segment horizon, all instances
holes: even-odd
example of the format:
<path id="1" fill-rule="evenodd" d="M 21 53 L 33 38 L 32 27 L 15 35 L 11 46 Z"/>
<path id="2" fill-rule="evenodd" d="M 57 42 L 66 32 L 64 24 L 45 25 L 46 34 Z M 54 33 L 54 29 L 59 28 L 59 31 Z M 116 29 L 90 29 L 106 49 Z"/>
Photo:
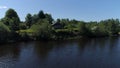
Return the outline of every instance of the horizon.
<path id="1" fill-rule="evenodd" d="M 99 21 L 113 18 L 114 19 L 119 19 L 120 17 L 119 0 L 113 0 L 115 1 L 111 0 L 112 1 L 106 0 L 97 1 L 95 0 L 90 1 L 88 0 L 84 0 L 78 1 L 80 0 L 75 0 L 67 1 L 69 0 L 63 1 L 65 0 L 51 1 L 49 0 L 45 1 L 41 0 L 41 1 L 36 0 L 32 1 L 27 0 L 23 1 L 17 1 L 11 0 L 9 1 L 5 0 L 1 0 L 0 5 L 0 11 L 1 11 L 0 15 L 0 19 L 4 17 L 6 11 L 10 8 L 14 9 L 17 13 L 20 18 L 21 21 L 25 21 L 25 16 L 29 13 L 33 15 L 33 14 L 37 14 L 40 10 L 42 10 L 46 13 L 47 13 L 51 14 L 54 19 L 59 19 L 57 18 L 64 19 L 62 18 L 75 19 L 81 21 L 88 21 L 86 22 L 93 21 Z"/>

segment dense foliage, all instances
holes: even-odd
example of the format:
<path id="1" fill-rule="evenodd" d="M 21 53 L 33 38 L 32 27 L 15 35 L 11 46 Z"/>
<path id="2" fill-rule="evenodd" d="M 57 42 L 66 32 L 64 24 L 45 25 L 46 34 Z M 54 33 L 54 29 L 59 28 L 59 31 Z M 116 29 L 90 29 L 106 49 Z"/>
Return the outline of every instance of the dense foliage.
<path id="1" fill-rule="evenodd" d="M 14 9 L 10 9 L 6 12 L 5 16 L 1 21 L 6 25 L 13 31 L 19 30 L 19 26 L 20 20 L 18 16 L 16 11 Z"/>
<path id="2" fill-rule="evenodd" d="M 4 42 L 13 41 L 18 41 L 23 40 L 21 41 L 36 40 L 57 40 L 70 39 L 84 37 L 97 37 L 114 36 L 118 36 L 120 31 L 120 24 L 119 19 L 110 19 L 99 21 L 100 22 L 94 21 L 89 22 L 74 20 L 76 19 L 71 20 L 67 19 L 59 19 L 55 20 L 53 19 L 51 14 L 45 13 L 42 10 L 37 13 L 39 14 L 35 14 L 33 15 L 29 13 L 28 13 L 25 18 L 25 21 L 20 21 L 19 17 L 17 13 L 14 9 L 8 9 L 6 13 L 4 19 L 3 17 L 0 21 L 0 43 Z"/>

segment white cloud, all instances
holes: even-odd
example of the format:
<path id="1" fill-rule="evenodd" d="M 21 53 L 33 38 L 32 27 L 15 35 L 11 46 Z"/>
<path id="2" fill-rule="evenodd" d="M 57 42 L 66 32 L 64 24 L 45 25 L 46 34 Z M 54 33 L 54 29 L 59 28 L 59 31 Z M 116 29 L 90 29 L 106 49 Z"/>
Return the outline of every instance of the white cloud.
<path id="1" fill-rule="evenodd" d="M 0 9 L 5 9 L 9 7 L 6 6 L 0 6 Z"/>

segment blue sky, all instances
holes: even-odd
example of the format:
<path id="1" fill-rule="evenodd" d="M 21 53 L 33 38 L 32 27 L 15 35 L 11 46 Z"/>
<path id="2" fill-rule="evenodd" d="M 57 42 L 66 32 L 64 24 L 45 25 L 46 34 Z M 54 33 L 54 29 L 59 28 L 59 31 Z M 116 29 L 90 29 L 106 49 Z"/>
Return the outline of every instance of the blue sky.
<path id="1" fill-rule="evenodd" d="M 7 9 L 12 8 L 16 10 L 21 20 L 25 20 L 24 19 L 27 13 L 29 13 L 33 14 L 37 13 L 41 10 L 45 11 L 43 12 L 51 13 L 54 19 L 59 18 L 65 18 L 81 20 L 86 21 L 98 21 L 111 18 L 119 18 L 120 20 L 120 0 L 0 0 L 0 18 L 4 17 L 6 10 L 9 10 Z"/>

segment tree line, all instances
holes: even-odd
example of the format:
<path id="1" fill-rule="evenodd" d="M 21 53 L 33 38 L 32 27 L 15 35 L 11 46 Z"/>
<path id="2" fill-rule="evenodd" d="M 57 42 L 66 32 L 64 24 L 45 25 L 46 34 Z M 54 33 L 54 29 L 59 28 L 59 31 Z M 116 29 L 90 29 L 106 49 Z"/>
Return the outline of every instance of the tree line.
<path id="1" fill-rule="evenodd" d="M 102 20 L 98 22 L 96 21 L 84 22 L 86 21 L 80 21 L 73 19 L 72 20 L 68 19 L 59 19 L 55 20 L 53 19 L 51 14 L 45 13 L 41 10 L 36 14 L 31 15 L 33 14 L 28 13 L 25 18 L 25 21 L 21 21 L 17 13 L 14 9 L 11 8 L 7 10 L 4 17 L 1 19 L 0 20 L 0 43 L 16 41 L 20 41 L 37 40 L 58 40 L 69 39 L 85 37 L 99 37 L 114 36 L 118 36 L 120 31 L 120 24 L 119 19 L 112 19 Z"/>

